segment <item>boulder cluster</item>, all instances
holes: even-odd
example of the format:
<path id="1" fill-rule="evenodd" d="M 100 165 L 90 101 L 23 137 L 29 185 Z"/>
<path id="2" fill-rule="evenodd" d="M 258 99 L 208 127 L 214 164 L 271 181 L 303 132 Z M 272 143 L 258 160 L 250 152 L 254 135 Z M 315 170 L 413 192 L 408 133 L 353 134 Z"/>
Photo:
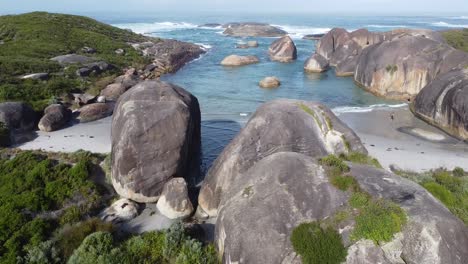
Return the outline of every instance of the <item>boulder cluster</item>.
<path id="1" fill-rule="evenodd" d="M 315 54 L 305 63 L 304 70 L 311 72 L 321 72 L 326 71 L 329 65 L 334 67 L 337 76 L 353 76 L 356 83 L 373 94 L 391 99 L 403 100 L 414 103 L 411 108 L 416 115 L 428 122 L 439 127 L 448 133 L 463 140 L 467 140 L 468 120 L 466 108 L 468 100 L 465 95 L 468 88 L 466 81 L 466 68 L 468 64 L 468 53 L 453 48 L 447 44 L 441 33 L 429 30 L 411 29 L 400 29 L 387 32 L 371 32 L 365 29 L 361 29 L 351 32 L 335 27 L 318 41 Z"/>

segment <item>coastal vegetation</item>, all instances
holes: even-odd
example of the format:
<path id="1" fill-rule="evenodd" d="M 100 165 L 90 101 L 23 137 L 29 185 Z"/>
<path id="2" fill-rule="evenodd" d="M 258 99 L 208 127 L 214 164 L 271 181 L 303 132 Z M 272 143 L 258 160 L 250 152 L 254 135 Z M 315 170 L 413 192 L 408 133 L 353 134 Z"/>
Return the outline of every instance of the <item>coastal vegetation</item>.
<path id="1" fill-rule="evenodd" d="M 71 91 L 86 91 L 91 88 L 95 89 L 99 81 L 117 72 L 124 67 L 141 67 L 149 61 L 129 45 L 129 43 L 148 41 L 147 37 L 107 25 L 86 17 L 42 12 L 27 13 L 29 14 L 0 16 L 0 101 L 23 101 L 29 103 L 37 110 L 42 110 L 53 99 Z M 86 77 L 78 77 L 76 72 L 80 65 L 74 65 L 66 67 L 50 59 L 57 56 L 67 54 L 81 54 L 111 64 L 116 68 L 107 72 Z M 47 80 L 41 80 L 21 79 L 20 76 L 34 73 L 48 73 L 51 77 Z M 118 49 L 124 50 L 124 54 L 115 54 Z"/>
<path id="2" fill-rule="evenodd" d="M 436 198 L 442 202 L 452 213 L 458 217 L 468 226 L 468 174 L 461 168 L 456 168 L 452 171 L 441 169 L 433 170 L 428 172 L 418 173 L 398 170 L 394 172 L 401 176 L 416 182 L 421 185 L 427 190 Z"/>
<path id="3" fill-rule="evenodd" d="M 468 52 L 468 28 L 463 28 L 465 29 L 456 30 L 452 30 L 443 32 L 443 35 L 447 42 L 452 46 L 457 49 L 464 50 L 462 51 Z"/>
<path id="4" fill-rule="evenodd" d="M 350 191 L 352 194 L 348 202 L 351 207 L 357 211 L 357 213 L 351 214 L 355 221 L 355 226 L 351 236 L 353 240 L 368 239 L 372 240 L 376 244 L 390 241 L 396 233 L 400 232 L 407 220 L 406 214 L 399 206 L 392 202 L 384 199 L 372 198 L 370 195 L 360 188 L 359 184 L 356 180 L 350 173 L 350 168 L 344 161 L 354 161 L 357 163 L 365 164 L 377 167 L 381 167 L 377 160 L 360 153 L 352 153 L 347 155 L 343 154 L 339 156 L 331 155 L 322 158 L 318 161 L 324 166 L 330 179 L 330 183 L 342 191 Z"/>
<path id="5" fill-rule="evenodd" d="M 82 151 L 68 154 L 60 153 L 44 153 L 28 151 L 14 151 L 2 150 L 0 162 L 0 197 L 2 214 L 0 216 L 0 263 L 68 263 L 119 263 L 169 263 L 217 263 L 216 252 L 212 246 L 206 246 L 188 236 L 181 222 L 174 226 L 169 231 L 154 232 L 133 236 L 120 232 L 112 224 L 99 220 L 96 216 L 104 206 L 108 205 L 113 196 L 106 187 L 93 180 L 95 171 L 100 169 L 100 165 L 106 156 Z M 115 257 L 111 262 L 107 262 L 111 257 Z"/>

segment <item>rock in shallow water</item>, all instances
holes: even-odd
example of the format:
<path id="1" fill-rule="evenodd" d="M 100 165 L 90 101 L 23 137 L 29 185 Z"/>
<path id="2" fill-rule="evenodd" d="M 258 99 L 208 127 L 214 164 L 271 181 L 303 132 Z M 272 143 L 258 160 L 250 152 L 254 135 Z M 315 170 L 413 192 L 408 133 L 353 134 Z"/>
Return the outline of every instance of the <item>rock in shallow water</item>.
<path id="1" fill-rule="evenodd" d="M 160 195 L 166 182 L 176 177 L 186 178 L 189 183 L 199 174 L 200 142 L 200 111 L 198 101 L 195 97 L 180 87 L 167 83 L 156 81 L 146 81 L 138 84 L 121 96 L 118 102 L 112 123 L 112 181 L 117 193 L 123 197 L 139 202 L 156 202 Z"/>
<path id="2" fill-rule="evenodd" d="M 275 88 L 280 86 L 281 84 L 280 80 L 276 77 L 272 76 L 273 77 L 267 77 L 262 80 L 259 82 L 259 86 L 262 88 Z"/>
<path id="3" fill-rule="evenodd" d="M 243 56 L 235 55 L 231 55 L 227 57 L 222 60 L 221 65 L 226 66 L 240 66 L 258 63 L 259 61 L 259 59 L 255 56 Z"/>
<path id="4" fill-rule="evenodd" d="M 187 218 L 191 215 L 193 211 L 193 207 L 188 195 L 188 190 L 186 181 L 182 178 L 173 178 L 165 184 L 164 188 L 160 197 L 157 203 L 157 208 L 162 214 L 170 219 L 183 219 Z"/>
<path id="5" fill-rule="evenodd" d="M 425 120 L 434 125 L 439 127 L 448 133 L 464 140 L 468 140 L 468 68 L 461 70 L 454 70 L 439 76 L 422 90 L 415 99 L 412 109 L 415 114 Z"/>
<path id="6" fill-rule="evenodd" d="M 305 62 L 304 66 L 304 70 L 308 72 L 312 72 L 319 73 L 326 71 L 328 69 L 329 65 L 328 61 L 322 56 L 319 54 L 315 53 Z"/>
<path id="7" fill-rule="evenodd" d="M 269 53 L 270 59 L 274 61 L 285 62 L 290 62 L 297 59 L 297 50 L 293 40 L 288 36 L 285 36 L 275 41 L 270 45 L 269 49 Z"/>
<path id="8" fill-rule="evenodd" d="M 277 37 L 286 35 L 287 33 L 286 31 L 270 25 L 261 23 L 232 23 L 222 26 L 226 28 L 223 34 L 232 36 L 241 37 Z"/>

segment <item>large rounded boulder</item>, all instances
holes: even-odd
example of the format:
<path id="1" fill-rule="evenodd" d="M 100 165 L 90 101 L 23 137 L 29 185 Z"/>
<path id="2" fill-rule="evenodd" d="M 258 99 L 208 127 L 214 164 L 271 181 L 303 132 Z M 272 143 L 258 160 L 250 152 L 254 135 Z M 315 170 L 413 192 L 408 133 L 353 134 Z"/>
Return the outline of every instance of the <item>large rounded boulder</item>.
<path id="1" fill-rule="evenodd" d="M 453 68 L 457 68 L 464 67 L 468 61 L 468 54 L 452 48 L 447 45 L 422 36 L 414 36 L 406 35 L 390 41 L 385 41 L 371 46 L 363 50 L 358 60 L 355 72 L 354 79 L 358 84 L 374 94 L 388 98 L 404 100 L 410 100 L 416 96 L 419 92 L 439 74 L 447 72 Z"/>
<path id="2" fill-rule="evenodd" d="M 269 49 L 269 53 L 270 59 L 274 61 L 285 62 L 290 62 L 297 59 L 297 50 L 293 40 L 288 36 L 285 36 L 275 41 L 270 45 Z"/>
<path id="3" fill-rule="evenodd" d="M 221 65 L 225 66 L 229 66 L 233 67 L 237 66 L 241 66 L 258 63 L 259 61 L 258 57 L 250 55 L 251 56 L 243 56 L 235 55 L 232 55 L 228 56 L 221 61 Z"/>
<path id="4" fill-rule="evenodd" d="M 199 197 L 199 214 L 208 217 L 215 217 L 218 212 L 218 207 L 224 193 L 230 189 L 232 184 L 238 181 L 239 175 L 245 172 L 257 162 L 266 157 L 275 153 L 288 151 L 300 153 L 310 157 L 318 157 L 334 153 L 340 153 L 350 151 L 366 152 L 359 138 L 326 107 L 318 103 L 295 100 L 282 99 L 266 103 L 259 108 L 246 125 L 236 137 L 224 150 L 216 160 L 208 172 L 202 185 Z"/>
<path id="5" fill-rule="evenodd" d="M 422 90 L 416 97 L 412 108 L 414 113 L 419 117 L 434 125 L 439 127 L 448 133 L 464 140 L 468 140 L 468 69 L 454 70 L 439 76 Z"/>
<path id="6" fill-rule="evenodd" d="M 305 62 L 304 66 L 304 70 L 307 72 L 321 73 L 327 70 L 329 66 L 329 62 L 322 55 L 315 53 Z"/>
<path id="7" fill-rule="evenodd" d="M 115 106 L 115 102 L 110 102 L 106 103 L 95 103 L 87 105 L 79 109 L 79 113 L 78 118 L 79 119 L 81 123 L 85 123 L 95 121 L 112 115 L 114 111 Z"/>
<path id="8" fill-rule="evenodd" d="M 3 103 L 0 103 L 0 122 L 12 132 L 27 132 L 35 129 L 38 121 L 38 116 L 36 112 L 30 107 L 27 104 L 19 102 L 7 102 Z"/>
<path id="9" fill-rule="evenodd" d="M 122 95 L 118 101 L 112 123 L 112 181 L 117 193 L 123 197 L 142 203 L 149 202 L 156 202 L 160 196 L 165 184 L 174 177 L 184 177 L 190 183 L 199 173 L 200 141 L 200 111 L 198 101 L 195 97 L 180 87 L 168 83 L 156 81 L 146 81 L 138 84 Z"/>
<path id="10" fill-rule="evenodd" d="M 72 114 L 71 110 L 59 104 L 54 104 L 47 107 L 44 111 L 44 116 L 40 120 L 38 126 L 41 131 L 50 132 L 60 129 L 64 126 L 71 120 Z"/>
<path id="11" fill-rule="evenodd" d="M 350 37 L 349 32 L 342 28 L 333 28 L 319 40 L 316 46 L 316 53 L 319 54 L 325 58 L 325 59 L 329 60 L 331 59 L 333 54 L 338 47 L 338 46 L 342 45 L 347 41 L 351 38 Z"/>

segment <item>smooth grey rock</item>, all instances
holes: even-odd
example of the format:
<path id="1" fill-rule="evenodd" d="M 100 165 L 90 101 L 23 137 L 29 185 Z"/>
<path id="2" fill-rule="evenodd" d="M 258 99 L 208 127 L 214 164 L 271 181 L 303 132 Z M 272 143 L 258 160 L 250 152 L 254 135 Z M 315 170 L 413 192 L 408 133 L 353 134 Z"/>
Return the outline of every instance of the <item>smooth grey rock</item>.
<path id="1" fill-rule="evenodd" d="M 162 214 L 170 219 L 185 219 L 189 217 L 193 212 L 193 206 L 189 198 L 187 184 L 184 178 L 173 178 L 167 182 L 164 186 L 162 193 L 157 203 L 157 208 Z"/>
<path id="2" fill-rule="evenodd" d="M 71 120 L 72 114 L 71 110 L 59 104 L 54 104 L 47 107 L 44 111 L 44 116 L 40 120 L 38 126 L 41 131 L 50 132 L 60 129 L 64 126 Z"/>
<path id="3" fill-rule="evenodd" d="M 96 102 L 99 103 L 106 103 L 106 97 L 104 96 L 98 96 Z"/>
<path id="4" fill-rule="evenodd" d="M 315 53 L 305 62 L 304 66 L 304 70 L 307 72 L 311 72 L 320 73 L 326 71 L 329 67 L 329 63 L 324 57 L 319 54 Z"/>
<path id="5" fill-rule="evenodd" d="M 330 60 L 337 47 L 343 44 L 350 39 L 350 35 L 349 34 L 345 29 L 339 28 L 333 28 L 333 29 L 323 36 L 318 42 L 316 46 L 316 53 L 322 55 L 325 59 Z"/>
<path id="6" fill-rule="evenodd" d="M 241 174 L 224 193 L 220 205 L 220 211 L 216 222 L 215 243 L 224 263 L 267 263 L 271 264 L 290 263 L 285 261 L 295 255 L 290 240 L 290 236 L 294 228 L 301 223 L 332 216 L 347 201 L 349 194 L 338 190 L 330 184 L 324 170 L 320 168 L 310 156 L 291 152 L 279 152 L 268 156 L 255 163 L 251 168 Z"/>
<path id="7" fill-rule="evenodd" d="M 123 197 L 139 202 L 156 202 L 160 196 L 165 183 L 175 177 L 183 177 L 190 183 L 199 174 L 200 138 L 200 113 L 198 101 L 195 97 L 180 87 L 168 83 L 156 81 L 144 81 L 135 86 L 122 95 L 118 101 L 112 124 L 112 181 L 117 193 Z"/>
<path id="8" fill-rule="evenodd" d="M 227 29 L 222 34 L 238 37 L 278 37 L 283 36 L 287 34 L 287 32 L 281 29 L 267 24 L 261 23 L 232 23 L 222 26 Z"/>
<path id="9" fill-rule="evenodd" d="M 238 179 L 239 175 L 245 172 L 257 162 L 266 157 L 278 152 L 297 152 L 315 158 L 334 153 L 348 152 L 347 145 L 354 151 L 367 153 L 359 138 L 326 107 L 318 103 L 295 100 L 282 99 L 263 104 L 255 113 L 246 125 L 217 158 L 205 177 L 198 199 L 199 206 L 208 216 L 213 217 L 217 215 L 219 203 L 223 196 Z"/>
<path id="10" fill-rule="evenodd" d="M 235 55 L 232 55 L 228 56 L 221 61 L 221 65 L 226 66 L 241 66 L 258 63 L 259 61 L 259 59 L 255 56 L 243 56 Z"/>
<path id="11" fill-rule="evenodd" d="M 116 100 L 124 93 L 129 89 L 141 81 L 135 69 L 130 69 L 123 75 L 116 78 L 113 83 L 109 85 L 104 89 L 101 91 L 100 95 L 104 96 L 109 100 Z"/>
<path id="12" fill-rule="evenodd" d="M 120 48 L 120 49 L 115 50 L 115 54 L 120 55 L 124 55 L 126 53 L 125 50 Z"/>
<path id="13" fill-rule="evenodd" d="M 100 217 L 104 221 L 109 222 L 116 223 L 126 222 L 131 220 L 138 216 L 138 211 L 139 205 L 134 202 L 128 199 L 123 198 L 116 201 L 111 206 L 107 208 L 102 212 Z"/>
<path id="14" fill-rule="evenodd" d="M 83 55 L 71 54 L 66 54 L 68 55 L 63 55 L 52 58 L 51 60 L 55 61 L 62 65 L 79 64 L 83 64 L 90 63 L 96 60 L 96 58 L 84 56 Z"/>
<path id="15" fill-rule="evenodd" d="M 0 122 L 4 124 L 12 133 L 17 132 L 26 132 L 31 131 L 35 129 L 39 118 L 36 112 L 30 107 L 27 104 L 19 102 L 7 102 L 3 103 L 0 103 Z"/>
<path id="16" fill-rule="evenodd" d="M 41 80 L 45 80 L 49 79 L 49 74 L 47 73 L 32 73 L 34 74 L 30 74 L 22 76 L 21 79 L 30 79 Z"/>
<path id="17" fill-rule="evenodd" d="M 259 86 L 262 88 L 275 88 L 280 86 L 281 84 L 280 80 L 276 77 L 272 76 L 271 77 L 267 77 L 262 80 L 259 82 Z"/>
<path id="18" fill-rule="evenodd" d="M 84 65 L 86 67 L 83 67 L 77 70 L 76 74 L 81 77 L 87 77 L 91 75 L 92 74 L 99 74 L 115 69 L 115 66 L 114 66 L 103 61 L 98 62 L 88 63 Z"/>
<path id="19" fill-rule="evenodd" d="M 297 59 L 297 50 L 293 40 L 288 36 L 285 36 L 275 41 L 270 45 L 269 49 L 269 53 L 270 59 L 274 61 L 285 62 L 290 62 Z"/>
<path id="20" fill-rule="evenodd" d="M 417 116 L 434 125 L 442 129 L 448 133 L 463 140 L 468 140 L 468 69 L 454 70 L 438 76 L 428 85 L 422 89 L 415 99 L 412 109 Z"/>
<path id="21" fill-rule="evenodd" d="M 85 93 L 84 94 L 74 93 L 72 95 L 76 104 L 83 105 L 89 104 L 95 102 L 97 96 L 89 94 Z"/>
<path id="22" fill-rule="evenodd" d="M 428 84 L 439 74 L 447 72 L 452 69 L 465 67 L 468 61 L 468 53 L 452 48 L 445 44 L 420 36 L 414 36 L 406 35 L 395 39 L 379 43 L 371 46 L 363 50 L 358 60 L 354 77 L 355 80 L 358 84 L 374 94 L 388 98 L 396 99 L 411 100 Z"/>
<path id="23" fill-rule="evenodd" d="M 83 123 L 90 122 L 98 120 L 112 115 L 114 111 L 115 103 L 111 102 L 107 102 L 109 103 L 95 103 L 89 104 L 84 106 L 78 110 L 79 113 L 78 118 L 82 124 Z"/>

